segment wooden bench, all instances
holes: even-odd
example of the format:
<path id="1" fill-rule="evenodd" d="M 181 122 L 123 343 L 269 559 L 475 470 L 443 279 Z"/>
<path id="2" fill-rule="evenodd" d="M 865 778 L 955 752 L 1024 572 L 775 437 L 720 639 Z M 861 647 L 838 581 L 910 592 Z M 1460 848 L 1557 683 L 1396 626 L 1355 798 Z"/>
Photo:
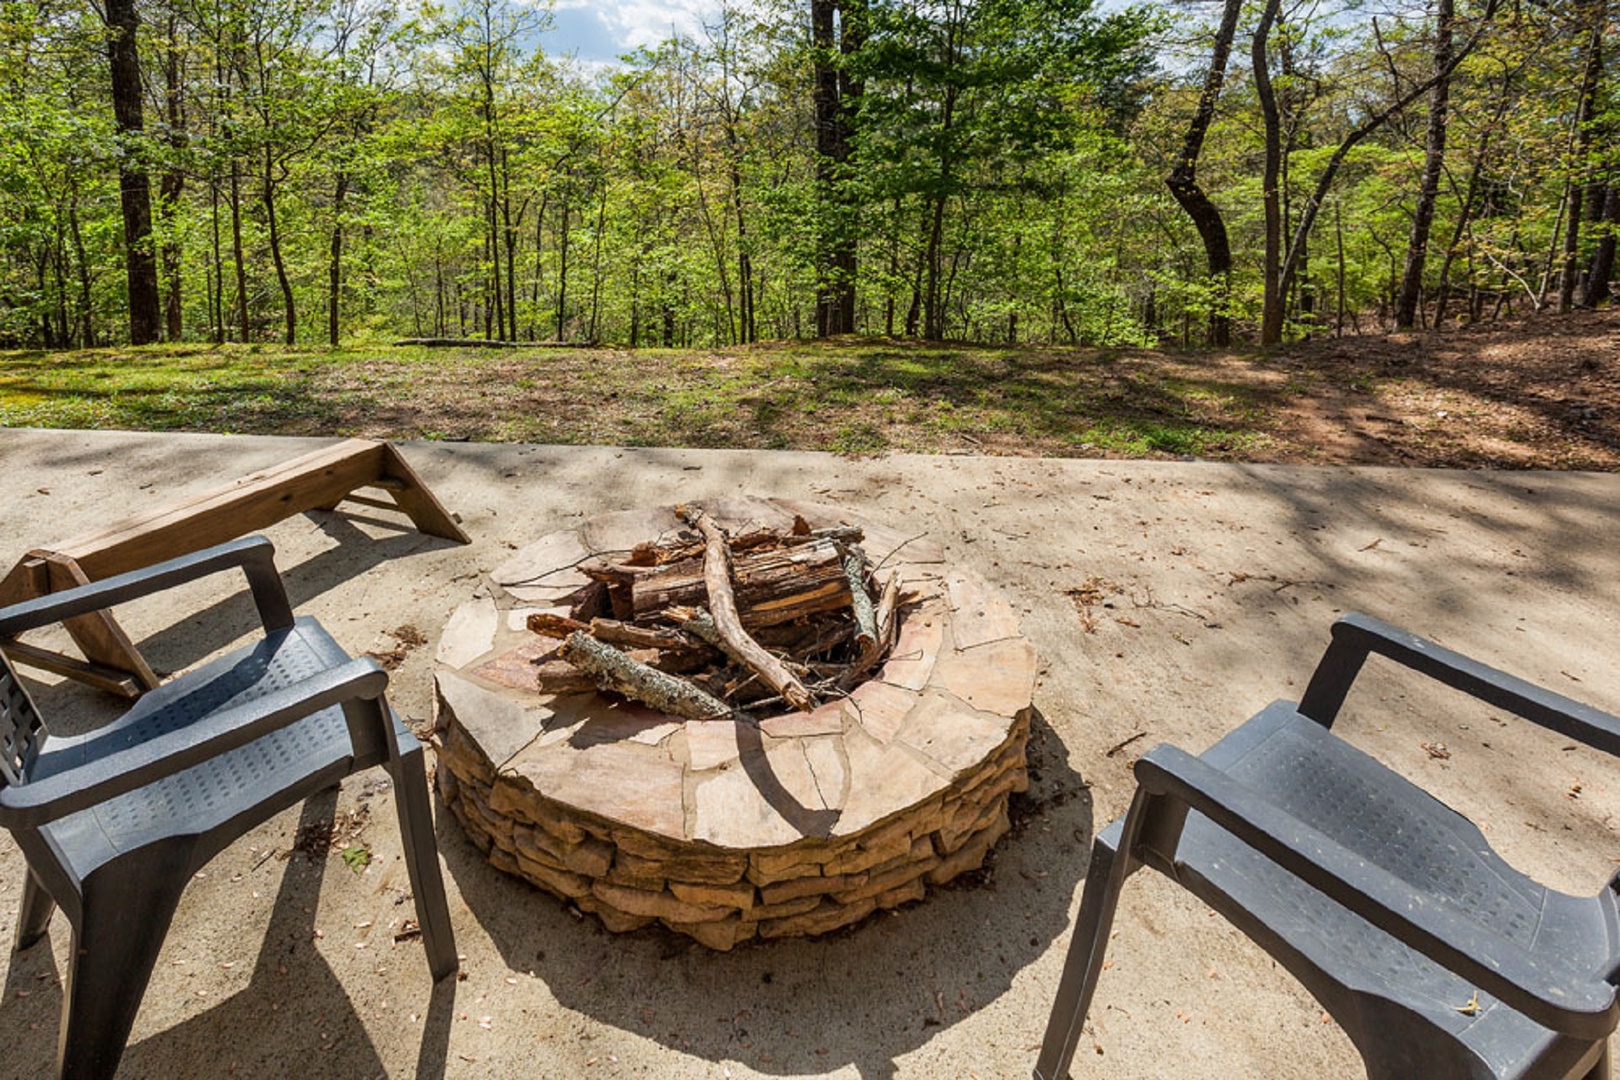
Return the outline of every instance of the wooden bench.
<path id="1" fill-rule="evenodd" d="M 350 439 L 252 474 L 220 488 L 168 505 L 157 507 L 51 547 L 29 551 L 0 582 L 0 607 L 149 565 L 232 539 L 312 509 L 331 510 L 344 501 L 405 513 L 420 532 L 464 543 L 470 540 L 393 445 L 381 440 Z M 0 643 L 14 663 L 26 664 L 132 698 L 158 685 L 160 681 L 109 610 L 69 619 L 64 625 L 83 655 L 81 659 L 12 638 Z M 355 494 L 361 488 L 378 489 L 387 499 Z"/>

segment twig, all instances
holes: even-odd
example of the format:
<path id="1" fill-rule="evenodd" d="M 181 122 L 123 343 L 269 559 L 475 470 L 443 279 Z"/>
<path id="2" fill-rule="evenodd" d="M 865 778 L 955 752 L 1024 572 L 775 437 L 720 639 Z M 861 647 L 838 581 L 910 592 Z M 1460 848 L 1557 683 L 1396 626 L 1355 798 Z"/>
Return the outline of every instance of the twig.
<path id="1" fill-rule="evenodd" d="M 1131 735 L 1113 746 L 1105 752 L 1104 756 L 1108 758 L 1112 758 L 1129 746 L 1147 735 L 1146 731 L 1140 731 Z"/>

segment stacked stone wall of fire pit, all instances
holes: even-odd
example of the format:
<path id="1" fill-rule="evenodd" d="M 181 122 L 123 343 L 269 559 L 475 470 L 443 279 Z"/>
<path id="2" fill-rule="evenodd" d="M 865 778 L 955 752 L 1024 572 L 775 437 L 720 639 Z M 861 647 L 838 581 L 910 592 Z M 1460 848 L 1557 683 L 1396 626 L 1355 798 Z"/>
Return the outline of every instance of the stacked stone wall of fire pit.
<path id="1" fill-rule="evenodd" d="M 519 632 L 528 616 L 565 596 L 581 553 L 620 549 L 680 525 L 665 511 L 634 512 L 596 520 L 528 547 L 493 575 L 500 594 L 476 598 L 453 617 L 441 644 L 437 677 L 438 786 L 449 807 L 492 864 L 595 913 L 611 931 L 629 931 L 657 922 L 722 951 L 744 940 L 821 934 L 925 896 L 926 891 L 977 868 L 1009 827 L 1008 798 L 1028 786 L 1025 762 L 1036 659 L 1006 601 L 975 575 L 945 568 L 938 546 L 867 525 L 867 552 L 916 597 L 903 611 L 899 639 L 886 665 L 845 699 L 763 721 L 682 721 L 594 694 L 547 697 L 522 689 L 513 673 L 534 662 L 534 648 Z M 718 519 L 736 525 L 801 514 L 814 525 L 847 523 L 847 513 L 817 504 L 739 500 L 708 505 Z"/>

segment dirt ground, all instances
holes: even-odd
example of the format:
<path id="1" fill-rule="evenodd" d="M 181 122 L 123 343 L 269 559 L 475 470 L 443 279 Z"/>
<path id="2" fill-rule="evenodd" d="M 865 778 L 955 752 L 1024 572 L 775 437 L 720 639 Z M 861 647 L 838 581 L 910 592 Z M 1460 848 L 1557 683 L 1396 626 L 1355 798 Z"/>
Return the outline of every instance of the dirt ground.
<path id="1" fill-rule="evenodd" d="M 1351 338 L 1293 346 L 1278 357 L 1281 375 L 1302 384 L 1290 400 L 1281 404 L 1273 429 L 1277 453 L 1258 455 L 1261 460 L 1323 464 L 1377 464 L 1473 468 L 1614 469 L 1620 462 L 1620 308 L 1471 326 L 1436 334 L 1415 333 Z M 1236 364 L 1264 384 L 1268 364 Z"/>

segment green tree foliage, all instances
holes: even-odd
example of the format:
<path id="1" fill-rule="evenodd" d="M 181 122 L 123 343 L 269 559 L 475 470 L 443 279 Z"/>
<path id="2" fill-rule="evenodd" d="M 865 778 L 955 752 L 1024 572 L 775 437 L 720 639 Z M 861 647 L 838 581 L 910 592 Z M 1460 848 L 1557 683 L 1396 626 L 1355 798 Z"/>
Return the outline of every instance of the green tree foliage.
<path id="1" fill-rule="evenodd" d="M 549 16 L 511 0 L 397 8 L 388 0 L 135 0 L 145 102 L 142 130 L 121 132 L 112 111 L 107 22 L 87 0 L 0 0 L 0 344 L 62 348 L 125 340 L 130 331 L 120 174 L 145 173 L 153 188 L 151 248 L 162 292 L 161 330 L 169 339 L 311 342 L 408 336 L 617 342 L 642 347 L 715 345 L 814 335 L 834 284 L 840 320 L 860 334 L 1021 342 L 1198 343 L 1225 321 L 1236 337 L 1260 335 L 1266 275 L 1265 123 L 1251 57 L 1263 10 L 1244 8 L 1198 149 L 1196 180 L 1230 238 L 1231 271 L 1214 281 L 1199 232 L 1167 186 L 1210 80 L 1210 51 L 1225 3 L 1191 0 L 1103 15 L 1087 0 L 848 0 L 829 9 L 856 32 L 814 38 L 808 3 L 716 9 L 706 30 L 595 68 L 547 52 Z M 1454 53 L 1460 56 L 1442 98 L 1421 89 L 1436 71 L 1438 5 L 1368 18 L 1346 5 L 1272 5 L 1264 58 L 1276 109 L 1273 302 L 1283 336 L 1389 327 L 1404 275 L 1418 288 L 1417 325 L 1608 300 L 1620 214 L 1620 127 L 1614 86 L 1620 7 L 1614 0 L 1559 0 L 1505 6 L 1487 20 L 1484 0 L 1455 0 Z M 829 165 L 814 106 L 818 85 L 837 87 L 839 159 Z M 1414 231 L 1414 200 L 1433 191 L 1432 223 Z M 1427 231 L 1424 258 L 1410 258 L 1410 236 Z"/>

